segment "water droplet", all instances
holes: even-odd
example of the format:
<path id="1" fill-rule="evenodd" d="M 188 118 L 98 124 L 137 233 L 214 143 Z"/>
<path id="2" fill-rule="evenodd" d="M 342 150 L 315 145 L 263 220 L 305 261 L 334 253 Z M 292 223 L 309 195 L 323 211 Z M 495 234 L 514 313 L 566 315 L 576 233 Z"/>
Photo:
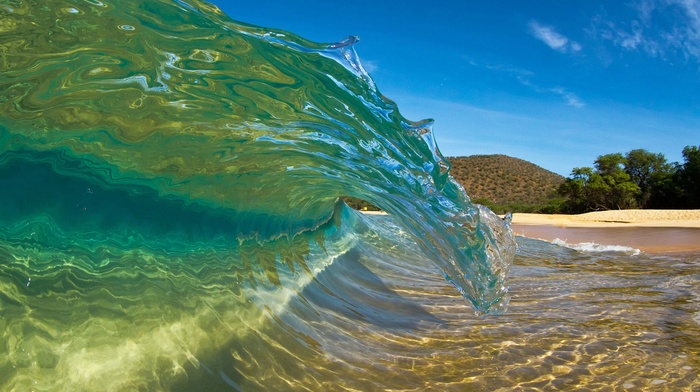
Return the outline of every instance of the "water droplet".
<path id="1" fill-rule="evenodd" d="M 134 31 L 135 29 L 135 27 L 130 25 L 124 24 L 126 25 L 121 25 L 120 24 L 119 29 L 129 31 Z"/>

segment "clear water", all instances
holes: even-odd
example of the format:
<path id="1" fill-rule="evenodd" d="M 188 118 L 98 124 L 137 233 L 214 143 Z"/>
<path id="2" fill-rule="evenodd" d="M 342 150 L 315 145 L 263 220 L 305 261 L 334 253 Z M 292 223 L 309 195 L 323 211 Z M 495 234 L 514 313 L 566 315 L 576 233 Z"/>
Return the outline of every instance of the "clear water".
<path id="1" fill-rule="evenodd" d="M 216 9 L 202 2 L 0 1 L 0 382 L 0 390 L 78 391 L 189 390 L 381 390 L 643 389 L 673 390 L 697 388 L 700 315 L 698 254 L 655 255 L 605 251 L 593 253 L 520 237 L 517 255 L 510 227 L 487 210 L 473 204 L 452 178 L 431 134 L 429 121 L 414 123 L 403 118 L 393 103 L 381 95 L 352 50 L 353 39 L 330 45 L 313 44 L 286 32 L 265 30 L 231 21 Z M 368 199 L 392 216 L 365 216 L 347 208 L 338 198 L 345 195 Z M 511 309 L 502 316 L 476 317 L 474 313 L 504 313 L 510 285 Z"/>

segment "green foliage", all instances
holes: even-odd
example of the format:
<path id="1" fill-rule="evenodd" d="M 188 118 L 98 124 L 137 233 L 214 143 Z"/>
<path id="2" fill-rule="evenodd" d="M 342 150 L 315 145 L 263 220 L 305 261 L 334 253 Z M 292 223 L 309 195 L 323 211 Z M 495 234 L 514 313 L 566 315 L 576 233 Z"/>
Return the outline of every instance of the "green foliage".
<path id="1" fill-rule="evenodd" d="M 563 210 L 563 204 L 566 200 L 561 198 L 556 198 L 549 200 L 544 204 L 535 204 L 513 203 L 499 204 L 493 203 L 487 199 L 479 198 L 481 199 L 472 199 L 472 202 L 486 206 L 497 214 L 505 214 L 510 212 L 529 213 L 539 213 L 550 214 L 561 213 Z"/>
<path id="2" fill-rule="evenodd" d="M 632 181 L 639 186 L 640 190 L 637 200 L 640 207 L 647 208 L 663 204 L 663 198 L 659 199 L 660 194 L 656 194 L 656 201 L 654 189 L 659 189 L 667 185 L 663 184 L 673 177 L 674 166 L 667 162 L 663 154 L 654 154 L 642 149 L 636 149 L 627 153 L 626 158 L 625 170 L 630 176 Z"/>
<path id="3" fill-rule="evenodd" d="M 379 211 L 380 209 L 372 204 L 364 200 L 357 198 L 347 196 L 343 197 L 343 201 L 350 207 L 357 210 L 362 211 Z"/>
<path id="4" fill-rule="evenodd" d="M 564 181 L 563 177 L 524 160 L 503 155 L 476 155 L 465 157 L 449 157 L 448 160 L 451 165 L 451 175 L 465 188 L 473 203 L 483 204 L 498 213 L 517 212 L 530 212 L 553 213 L 559 212 L 565 200 L 557 194 L 558 187 Z M 345 197 L 344 201 L 350 206 L 359 210 L 378 210 L 378 208 L 363 200 Z"/>
<path id="5" fill-rule="evenodd" d="M 674 179 L 675 181 L 677 202 L 684 208 L 700 208 L 700 150 L 698 146 L 686 146 L 682 152 L 685 162 L 677 168 Z"/>
<path id="6" fill-rule="evenodd" d="M 600 156 L 596 159 L 595 164 L 596 169 L 598 173 L 604 176 L 611 175 L 623 171 L 626 160 L 622 154 L 618 153 L 608 154 Z"/>
<path id="7" fill-rule="evenodd" d="M 642 149 L 633 150 L 624 155 L 618 153 L 602 155 L 597 158 L 594 163 L 595 168 L 586 167 L 573 169 L 571 174 L 558 189 L 558 193 L 567 199 L 562 205 L 562 211 L 573 213 L 610 209 L 649 208 L 700 208 L 700 152 L 697 147 L 684 147 L 683 154 L 686 162 L 682 165 L 668 163 L 662 154 L 654 154 Z"/>
<path id="8" fill-rule="evenodd" d="M 598 210 L 638 208 L 684 208 L 691 209 L 700 208 L 700 150 L 698 146 L 688 146 L 683 149 L 684 164 L 669 163 L 662 154 L 655 154 L 642 149 L 632 150 L 625 154 L 617 153 L 602 155 L 595 160 L 593 167 L 574 168 L 567 179 L 526 161 L 503 155 L 477 155 L 465 157 L 449 157 L 452 175 L 466 190 L 473 202 L 487 206 L 496 213 L 516 212 L 549 213 L 579 213 Z M 364 200 L 350 198 L 344 198 L 349 205 L 360 210 L 379 210 Z"/>

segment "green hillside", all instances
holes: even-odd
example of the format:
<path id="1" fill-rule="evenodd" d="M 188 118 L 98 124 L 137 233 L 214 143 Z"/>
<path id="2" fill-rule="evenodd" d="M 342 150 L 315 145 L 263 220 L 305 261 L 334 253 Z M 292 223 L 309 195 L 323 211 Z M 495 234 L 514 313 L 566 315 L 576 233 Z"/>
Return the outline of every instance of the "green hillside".
<path id="1" fill-rule="evenodd" d="M 503 155 L 474 155 L 463 157 L 447 157 L 452 166 L 451 174 L 466 190 L 472 201 L 486 205 L 499 213 L 510 211 L 517 212 L 551 212 L 555 206 L 562 201 L 556 194 L 557 188 L 564 182 L 565 178 L 527 161 Z"/>
<path id="2" fill-rule="evenodd" d="M 559 186 L 564 182 L 565 178 L 527 161 L 503 155 L 475 155 L 463 157 L 447 157 L 452 166 L 451 174 L 466 190 L 472 201 L 487 206 L 497 213 L 516 212 L 537 212 L 550 213 L 559 211 L 559 206 L 565 201 L 555 193 Z M 377 210 L 374 206 L 362 200 L 346 197 L 346 201 L 351 207 L 362 210 Z"/>

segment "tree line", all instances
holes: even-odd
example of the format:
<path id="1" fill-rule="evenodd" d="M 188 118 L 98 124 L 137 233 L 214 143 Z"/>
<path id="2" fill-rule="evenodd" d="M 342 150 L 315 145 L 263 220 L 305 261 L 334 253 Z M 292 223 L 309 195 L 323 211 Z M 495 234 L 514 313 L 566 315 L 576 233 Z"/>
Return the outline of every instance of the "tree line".
<path id="1" fill-rule="evenodd" d="M 698 146 L 686 146 L 682 151 L 684 163 L 669 163 L 663 154 L 655 154 L 643 149 L 635 149 L 625 154 L 617 153 L 602 155 L 595 160 L 594 167 L 579 167 L 572 170 L 571 174 L 558 189 L 558 193 L 564 198 L 559 207 L 561 213 L 581 213 L 599 210 L 640 208 L 645 209 L 700 209 L 700 150 Z"/>

